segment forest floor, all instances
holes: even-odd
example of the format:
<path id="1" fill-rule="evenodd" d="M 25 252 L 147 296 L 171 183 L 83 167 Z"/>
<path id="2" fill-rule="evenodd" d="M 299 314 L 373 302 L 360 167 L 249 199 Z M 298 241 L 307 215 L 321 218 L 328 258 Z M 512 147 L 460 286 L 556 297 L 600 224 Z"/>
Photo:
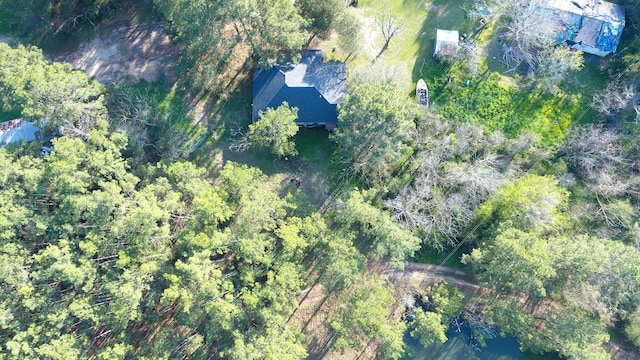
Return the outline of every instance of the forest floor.
<path id="1" fill-rule="evenodd" d="M 165 32 L 162 23 L 135 24 L 127 19 L 111 25 L 101 31 L 106 35 L 99 36 L 87 42 L 81 43 L 75 48 L 60 48 L 47 51 L 46 55 L 52 60 L 71 64 L 74 68 L 84 70 L 91 77 L 107 85 L 120 84 L 125 81 L 135 81 L 144 80 L 151 83 L 161 79 L 167 84 L 175 84 L 176 77 L 174 72 L 175 62 L 181 51 L 181 47 L 172 42 Z"/>

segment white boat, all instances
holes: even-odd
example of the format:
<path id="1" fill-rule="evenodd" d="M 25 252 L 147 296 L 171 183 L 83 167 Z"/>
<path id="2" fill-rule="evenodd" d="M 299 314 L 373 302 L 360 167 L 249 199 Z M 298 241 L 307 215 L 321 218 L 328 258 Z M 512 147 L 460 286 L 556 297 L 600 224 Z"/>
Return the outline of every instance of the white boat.
<path id="1" fill-rule="evenodd" d="M 428 88 L 426 83 L 423 79 L 419 79 L 419 80 L 416 87 L 416 97 L 418 101 L 418 105 L 420 106 L 429 107 L 429 95 Z"/>

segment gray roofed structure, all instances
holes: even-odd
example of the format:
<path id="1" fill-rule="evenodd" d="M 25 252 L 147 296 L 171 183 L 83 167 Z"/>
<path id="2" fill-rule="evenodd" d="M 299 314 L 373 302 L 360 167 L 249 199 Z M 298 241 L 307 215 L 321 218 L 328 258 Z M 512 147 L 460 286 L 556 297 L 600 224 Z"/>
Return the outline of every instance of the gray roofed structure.
<path id="1" fill-rule="evenodd" d="M 255 69 L 253 77 L 253 121 L 258 121 L 259 111 L 264 111 L 267 107 L 276 108 L 281 105 L 283 101 L 287 101 L 290 106 L 299 108 L 298 119 L 296 123 L 301 126 L 324 126 L 332 129 L 337 123 L 337 104 L 341 103 L 342 99 L 346 92 L 346 67 L 344 63 L 336 62 L 323 62 L 321 52 L 317 50 L 308 50 L 303 53 L 299 64 L 291 64 L 277 65 L 270 69 Z"/>

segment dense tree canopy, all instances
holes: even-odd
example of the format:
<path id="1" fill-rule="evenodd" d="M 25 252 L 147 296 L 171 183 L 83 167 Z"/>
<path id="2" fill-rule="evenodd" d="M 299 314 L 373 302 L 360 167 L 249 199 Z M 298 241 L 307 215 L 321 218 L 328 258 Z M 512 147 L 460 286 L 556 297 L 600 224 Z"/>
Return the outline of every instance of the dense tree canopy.
<path id="1" fill-rule="evenodd" d="M 265 177 L 258 170 L 230 163 L 221 172 L 215 186 L 204 177 L 205 172 L 189 163 L 160 164 L 151 178 L 142 181 L 131 173 L 121 154 L 128 141 L 123 133 L 105 134 L 106 123 L 99 122 L 99 129 L 91 132 L 86 141 L 65 137 L 54 140 L 54 151 L 45 158 L 14 155 L 0 148 L 0 162 L 5 170 L 0 180 L 0 249 L 1 282 L 7 290 L 1 295 L 3 349 L 15 357 L 83 358 L 93 354 L 102 357 L 132 355 L 134 337 L 148 326 L 157 328 L 156 340 L 135 350 L 138 355 L 168 358 L 184 356 L 210 356 L 246 359 L 301 358 L 306 354 L 300 330 L 285 323 L 293 305 L 293 296 L 306 282 L 300 260 L 326 232 L 319 217 L 298 217 L 294 215 L 295 205 L 264 186 Z M 162 326 L 169 318 L 174 325 Z"/>
<path id="2" fill-rule="evenodd" d="M 259 120 L 249 125 L 249 131 L 248 135 L 251 142 L 269 149 L 272 154 L 282 157 L 298 154 L 292 137 L 297 133 L 299 129 L 296 123 L 297 118 L 298 108 L 296 107 L 291 108 L 287 102 L 283 102 L 277 109 L 268 108 L 264 111 L 259 111 Z"/>
<path id="3" fill-rule="evenodd" d="M 402 268 L 405 261 L 411 257 L 419 249 L 420 239 L 394 222 L 388 213 L 379 209 L 366 200 L 367 193 L 352 191 L 347 195 L 347 199 L 336 204 L 336 220 L 348 227 L 354 227 L 369 244 L 368 252 L 370 257 L 376 260 L 387 258 L 393 266 Z"/>
<path id="4" fill-rule="evenodd" d="M 0 31 L 6 31 L 27 40 L 38 41 L 49 40 L 55 36 L 67 35 L 79 30 L 84 27 L 94 27 L 99 19 L 111 10 L 119 5 L 117 1 L 103 0 L 70 1 L 60 0 L 36 0 L 22 1 L 18 4 L 8 0 L 0 0 Z"/>
<path id="5" fill-rule="evenodd" d="M 344 1 L 340 0 L 314 1 L 316 0 L 300 0 L 295 2 L 300 8 L 301 15 L 306 19 L 310 19 L 309 28 L 314 34 L 322 38 L 326 38 L 334 27 L 344 11 L 345 8 Z"/>
<path id="6" fill-rule="evenodd" d="M 254 63 L 268 68 L 273 60 L 299 59 L 298 49 L 300 50 L 308 37 L 304 27 L 306 22 L 298 13 L 293 3 L 287 0 L 272 0 L 260 1 L 252 0 L 205 2 L 196 2 L 185 0 L 154 0 L 154 4 L 166 18 L 181 41 L 186 44 L 186 53 L 183 57 L 183 61 L 195 85 L 216 89 L 219 85 L 217 77 L 227 70 L 233 56 L 240 57 L 243 63 L 246 56 L 252 57 Z M 249 45 L 249 52 L 242 48 L 242 44 Z"/>
<path id="7" fill-rule="evenodd" d="M 566 216 L 564 212 L 568 206 L 568 191 L 558 186 L 558 181 L 548 176 L 528 175 L 515 182 L 507 184 L 499 190 L 498 194 L 481 206 L 478 211 L 479 220 L 494 226 L 505 221 L 510 221 L 514 227 L 524 230 L 552 230 L 566 225 Z"/>
<path id="8" fill-rule="evenodd" d="M 331 136 L 338 145 L 337 160 L 344 168 L 345 173 L 358 177 L 368 183 L 381 183 L 388 179 L 391 175 L 411 153 L 411 135 L 415 128 L 414 119 L 416 115 L 416 109 L 414 104 L 401 94 L 399 89 L 392 83 L 366 83 L 353 85 L 343 102 L 339 107 L 339 117 L 340 125 Z"/>
<path id="9" fill-rule="evenodd" d="M 41 124 L 47 119 L 47 127 L 60 131 L 71 136 L 87 137 L 97 121 L 106 119 L 106 110 L 103 100 L 105 90 L 104 86 L 88 78 L 84 72 L 73 70 L 69 64 L 50 63 L 37 48 L 20 46 L 13 48 L 4 43 L 0 43 L 0 105 L 3 111 L 14 111 L 27 118 Z"/>
<path id="10" fill-rule="evenodd" d="M 339 308 L 333 318 L 329 320 L 329 327 L 334 334 L 332 346 L 340 350 L 351 348 L 355 350 L 361 350 L 367 343 L 383 336 L 387 327 L 387 315 L 394 300 L 389 283 L 380 278 L 375 278 L 364 284 L 360 284 L 354 291 L 345 294 L 344 305 Z"/>

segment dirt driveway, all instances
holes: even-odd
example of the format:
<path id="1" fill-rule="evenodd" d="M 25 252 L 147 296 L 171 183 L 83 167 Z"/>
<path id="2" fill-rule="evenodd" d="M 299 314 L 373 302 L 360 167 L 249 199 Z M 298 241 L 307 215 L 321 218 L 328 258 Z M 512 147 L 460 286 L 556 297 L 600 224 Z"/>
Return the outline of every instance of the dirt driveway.
<path id="1" fill-rule="evenodd" d="M 118 84 L 128 79 L 135 81 L 142 79 L 151 82 L 164 77 L 166 84 L 175 82 L 174 64 L 182 48 L 171 42 L 170 38 L 165 32 L 161 23 L 156 23 L 136 25 L 127 22 L 110 26 L 105 32 L 108 34 L 100 36 L 80 45 L 76 50 L 51 51 L 46 54 L 53 61 L 70 63 L 74 68 L 84 70 L 91 77 L 107 85 Z"/>

